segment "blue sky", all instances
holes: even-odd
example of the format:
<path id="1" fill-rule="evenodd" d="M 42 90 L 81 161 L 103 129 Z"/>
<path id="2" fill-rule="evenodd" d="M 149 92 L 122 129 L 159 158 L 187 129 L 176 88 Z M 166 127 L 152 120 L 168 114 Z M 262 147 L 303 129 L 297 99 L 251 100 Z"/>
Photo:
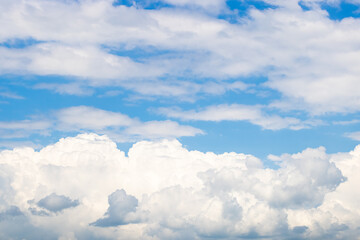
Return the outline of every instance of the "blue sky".
<path id="1" fill-rule="evenodd" d="M 339 196 L 346 193 L 345 187 L 336 192 L 331 192 L 353 174 L 346 164 L 340 161 L 341 152 L 354 161 L 360 139 L 360 1 L 356 0 L 86 0 L 39 0 L 15 1 L 0 0 L 0 150 L 4 150 L 0 156 L 0 163 L 12 165 L 6 161 L 13 158 L 17 161 L 16 153 L 37 161 L 51 156 L 60 161 L 59 166 L 73 166 L 62 158 L 65 152 L 78 168 L 84 161 L 88 172 L 81 172 L 86 180 L 93 163 L 88 162 L 100 156 L 112 160 L 112 155 L 131 159 L 143 167 L 144 183 L 136 179 L 136 170 L 125 164 L 134 183 L 121 185 L 119 178 L 102 192 L 102 200 L 92 198 L 90 191 L 78 196 L 69 184 L 60 189 L 48 184 L 52 183 L 50 177 L 44 190 L 39 186 L 25 198 L 17 197 L 10 203 L 0 197 L 0 229 L 6 225 L 1 221 L 11 215 L 28 226 L 35 239 L 37 230 L 69 239 L 88 239 L 107 236 L 128 237 L 122 228 L 140 227 L 137 223 L 150 222 L 142 236 L 158 239 L 195 239 L 214 238 L 227 239 L 282 236 L 286 239 L 318 238 L 328 236 L 345 224 L 350 230 L 337 234 L 337 239 L 345 239 L 358 233 L 357 227 L 347 223 L 359 220 L 360 213 L 350 220 L 335 215 L 331 227 L 325 228 L 325 217 L 311 223 L 295 221 L 297 214 L 311 214 L 308 209 L 316 209 L 324 213 Z M 175 231 L 171 222 L 165 230 L 160 225 L 160 214 L 151 201 L 157 197 L 167 203 L 172 193 L 188 195 L 188 178 L 193 181 L 198 199 L 214 195 L 222 208 L 225 226 L 228 212 L 239 210 L 241 203 L 245 216 L 252 218 L 244 199 L 248 191 L 275 216 L 280 226 L 254 230 L 235 228 L 229 232 L 208 230 L 203 226 L 213 226 L 205 221 L 201 228 L 193 222 L 187 222 L 192 230 Z M 50 233 L 46 224 L 34 231 L 33 221 L 42 221 L 40 216 L 53 217 L 55 223 L 67 217 L 62 213 L 85 208 L 87 198 L 103 207 L 92 209 L 87 221 L 89 226 L 85 230 L 76 225 L 68 226 L 75 236 L 65 235 L 65 229 Z M 153 171 L 160 169 L 170 172 L 171 166 L 159 164 L 163 156 L 182 166 L 178 159 L 194 161 L 194 178 L 188 176 L 186 166 L 178 172 L 179 181 L 161 175 L 153 182 L 170 181 L 168 186 L 141 188 Z M 230 185 L 219 174 L 231 165 L 233 169 L 244 169 L 233 158 L 246 162 L 246 171 L 234 174 L 237 183 L 240 175 L 257 181 L 244 183 L 248 188 L 223 195 L 217 191 L 216 181 L 225 188 Z M 264 185 L 265 193 L 270 187 L 274 191 L 265 196 L 255 191 L 266 181 L 255 174 L 250 166 L 261 166 L 258 173 L 285 185 Z M 298 171 L 296 188 L 305 189 L 302 198 L 286 191 L 291 184 L 291 167 Z M 117 235 L 94 235 L 89 228 L 119 226 Z M 160 165 L 147 166 L 139 156 L 143 153 Z M 0 177 L 17 176 L 22 179 L 30 170 L 15 171 Z M 330 171 L 325 173 L 308 168 L 307 161 Z M 343 208 L 352 211 L 352 197 L 344 201 Z M 50 171 L 38 170 L 42 177 L 34 186 L 48 177 Z M 96 163 L 99 169 L 115 165 Z M 219 166 L 214 159 L 226 159 Z M 59 176 L 67 176 L 62 169 L 58 171 Z M 294 220 L 282 222 L 285 215 Z M 316 185 L 303 179 L 315 179 Z M 53 207 L 52 199 L 61 203 Z M 355 184 L 355 178 L 350 178 L 349 184 Z M 279 193 L 284 199 L 274 199 Z M 99 173 L 105 184 L 107 178 Z M 1 237 L 15 237 L 10 233 Z M 169 229 L 175 235 L 166 235 Z M 204 185 L 196 185 L 201 179 Z M 176 184 L 184 188 L 180 191 Z"/>

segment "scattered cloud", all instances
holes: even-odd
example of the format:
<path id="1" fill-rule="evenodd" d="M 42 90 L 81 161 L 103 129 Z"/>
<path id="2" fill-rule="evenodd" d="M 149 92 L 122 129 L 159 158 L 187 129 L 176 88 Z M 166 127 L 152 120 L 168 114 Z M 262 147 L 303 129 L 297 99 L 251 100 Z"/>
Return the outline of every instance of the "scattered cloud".
<path id="1" fill-rule="evenodd" d="M 126 115 L 119 113 L 104 110 L 92 107 L 84 106 L 77 106 L 75 107 L 65 108 L 55 112 L 59 123 L 59 128 L 62 128 L 71 130 L 86 129 L 99 130 L 103 129 L 107 127 L 120 126 L 129 126 L 138 121 L 133 119 L 132 119 Z"/>
<path id="2" fill-rule="evenodd" d="M 314 114 L 358 112 L 360 108 L 358 79 L 359 70 L 356 63 L 360 62 L 358 44 L 360 36 L 358 32 L 359 18 L 346 18 L 339 21 L 330 20 L 327 12 L 315 6 L 320 1 L 311 1 L 310 8 L 305 12 L 299 5 L 299 1 L 264 1 L 276 7 L 263 10 L 250 8 L 243 17 L 234 14 L 235 24 L 218 17 L 217 10 L 227 8 L 225 2 L 220 0 L 208 1 L 184 1 L 170 0 L 163 2 L 176 6 L 187 6 L 187 9 L 163 8 L 149 10 L 134 6 L 113 6 L 110 0 L 73 2 L 36 0 L 36 1 L 16 1 L 1 4 L 1 11 L 7 13 L 0 17 L 0 26 L 5 26 L 0 42 L 5 42 L 14 39 L 34 39 L 31 44 L 22 48 L 0 46 L 0 72 L 4 74 L 27 74 L 72 76 L 75 85 L 87 85 L 92 87 L 109 86 L 119 86 L 134 90 L 139 95 L 151 94 L 145 89 L 155 90 L 154 95 L 182 97 L 187 84 L 191 85 L 195 78 L 202 88 L 207 88 L 208 80 L 224 81 L 260 75 L 266 78 L 265 86 L 280 93 L 273 105 L 283 110 L 299 110 Z M 65 86 L 46 85 L 41 87 L 68 94 L 84 94 L 81 90 L 71 91 Z M 172 79 L 185 79 L 185 87 L 166 85 Z M 217 9 L 212 15 L 203 12 L 207 12 Z M 134 81 L 142 84 L 129 84 Z M 61 16 L 61 22 L 57 16 Z"/>
<path id="3" fill-rule="evenodd" d="M 186 121 L 192 120 L 201 121 L 247 121 L 253 124 L 260 126 L 264 129 L 277 130 L 287 128 L 294 130 L 298 130 L 300 129 L 307 128 L 321 124 L 321 121 L 317 120 L 313 120 L 301 121 L 300 119 L 289 117 L 281 117 L 277 115 L 270 115 L 265 113 L 263 106 L 257 105 L 252 106 L 250 105 L 245 105 L 235 104 L 229 105 L 223 104 L 225 105 L 217 105 L 209 106 L 203 110 L 197 111 L 193 110 L 185 111 L 175 108 L 162 108 L 158 109 L 159 113 L 171 118 L 177 118 Z"/>
<path id="4" fill-rule="evenodd" d="M 50 128 L 53 126 L 51 121 L 47 119 L 32 118 L 32 119 L 23 120 L 17 121 L 4 121 L 0 122 L 0 128 L 1 138 L 4 139 L 10 139 L 25 138 L 33 134 L 48 135 L 49 133 Z"/>
<path id="5" fill-rule="evenodd" d="M 35 120 L 25 120 L 21 121 L 4 122 L 0 122 L 0 129 L 4 129 L 19 130 L 17 129 L 26 130 L 41 130 L 49 128 L 51 125 L 51 123 L 47 121 Z"/>
<path id="6" fill-rule="evenodd" d="M 319 239 L 333 236 L 337 239 L 351 239 L 359 235 L 360 213 L 357 206 L 360 196 L 354 189 L 359 188 L 359 146 L 349 153 L 327 154 L 324 148 L 307 149 L 297 154 L 284 154 L 276 157 L 279 169 L 264 168 L 260 160 L 251 155 L 235 153 L 214 154 L 186 150 L 177 140 L 145 141 L 135 143 L 126 156 L 108 137 L 91 134 L 83 134 L 75 137 L 62 139 L 57 143 L 37 151 L 27 148 L 0 152 L 0 162 L 2 169 L 0 173 L 1 185 L 0 208 L 3 209 L 0 222 L 1 234 L 9 238 L 27 234 L 30 228 L 17 228 L 16 232 L 2 227 L 8 224 L 13 224 L 15 220 L 7 214 L 11 212 L 22 213 L 16 216 L 18 226 L 32 226 L 36 224 L 37 228 L 48 230 L 59 238 L 71 233 L 78 239 L 87 239 L 91 237 L 117 239 L 144 239 L 148 238 L 169 239 L 203 239 L 208 238 L 221 239 L 261 237 L 285 239 Z M 33 204 L 58 214 L 34 214 Z M 30 234 L 28 239 L 37 239 Z M 16 212 L 5 210 L 16 208 Z M 59 191 L 64 195 L 55 195 Z"/>
<path id="7" fill-rule="evenodd" d="M 189 126 L 180 125 L 176 122 L 168 120 L 164 121 L 151 121 L 142 123 L 138 125 L 134 125 L 126 129 L 126 133 L 130 135 L 145 136 L 151 139 L 164 137 L 162 138 L 175 138 L 178 136 L 194 136 L 200 134 L 205 134 L 202 130 Z"/>
<path id="8" fill-rule="evenodd" d="M 360 123 L 360 120 L 356 119 L 352 119 L 354 120 L 339 121 L 334 121 L 333 124 L 338 125 L 348 125 Z"/>
<path id="9" fill-rule="evenodd" d="M 75 83 L 65 84 L 57 84 L 43 83 L 39 83 L 41 84 L 36 84 L 34 87 L 34 89 L 43 89 L 55 91 L 56 93 L 63 94 L 74 95 L 81 96 L 85 96 L 92 95 L 94 91 L 91 89 L 87 87 L 80 86 L 80 85 Z"/>
<path id="10" fill-rule="evenodd" d="M 349 138 L 356 141 L 360 141 L 360 131 L 358 132 L 345 133 L 345 137 Z"/>
<path id="11" fill-rule="evenodd" d="M 19 148 L 30 147 L 36 149 L 43 147 L 41 144 L 37 144 L 33 142 L 29 141 L 0 141 L 0 149 L 4 149 L 2 148 L 9 149 Z M 15 135 L 6 136 L 2 135 L 2 138 L 10 137 L 13 138 L 21 138 L 25 136 L 26 138 L 26 135 L 24 135 L 19 134 L 14 136 Z"/>
<path id="12" fill-rule="evenodd" d="M 176 122 L 168 120 L 164 121 L 151 121 L 143 122 L 135 118 L 132 118 L 127 115 L 118 112 L 108 111 L 97 108 L 86 106 L 75 106 L 54 111 L 46 117 L 37 117 L 28 120 L 7 122 L 0 122 L 0 128 L 1 138 L 6 139 L 13 139 L 26 138 L 33 134 L 47 135 L 55 131 L 66 132 L 79 132 L 94 131 L 101 134 L 106 133 L 115 140 L 119 142 L 132 142 L 145 139 L 172 138 L 176 138 L 186 136 L 193 136 L 205 133 L 201 130 L 187 125 L 181 125 Z M 0 142 L 0 146 L 18 146 L 24 143 L 35 146 L 27 141 L 22 143 L 13 141 L 7 142 Z"/>
<path id="13" fill-rule="evenodd" d="M 24 99 L 24 97 L 12 92 L 7 91 L 3 92 L 5 91 L 1 92 L 0 91 L 0 96 L 1 96 L 5 98 L 15 99 L 22 100 Z"/>

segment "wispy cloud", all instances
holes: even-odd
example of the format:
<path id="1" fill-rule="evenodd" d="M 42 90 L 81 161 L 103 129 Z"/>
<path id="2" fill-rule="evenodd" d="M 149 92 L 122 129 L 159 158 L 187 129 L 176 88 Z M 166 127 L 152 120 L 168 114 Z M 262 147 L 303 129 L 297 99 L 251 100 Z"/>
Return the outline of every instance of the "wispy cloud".
<path id="1" fill-rule="evenodd" d="M 25 99 L 24 97 L 12 92 L 6 91 L 1 91 L 0 89 L 0 96 L 7 98 L 14 99 L 22 100 Z"/>
<path id="2" fill-rule="evenodd" d="M 235 104 L 229 105 L 223 104 L 225 105 L 215 105 L 206 107 L 205 109 L 184 111 L 177 108 L 162 108 L 158 109 L 159 113 L 171 118 L 175 118 L 187 121 L 191 120 L 198 121 L 213 121 L 217 122 L 222 121 L 246 121 L 256 125 L 260 126 L 264 129 L 277 130 L 287 128 L 294 130 L 297 130 L 321 124 L 323 123 L 318 120 L 307 120 L 303 121 L 299 119 L 291 117 L 282 117 L 272 114 L 266 114 L 263 108 L 265 107 L 258 105 L 245 105 Z"/>
<path id="3" fill-rule="evenodd" d="M 353 132 L 345 133 L 344 136 L 351 139 L 356 141 L 360 141 L 360 131 L 356 132 Z"/>
<path id="4" fill-rule="evenodd" d="M 0 122 L 0 126 L 1 138 L 6 139 L 11 139 L 24 138 L 28 137 L 32 134 L 38 134 L 47 135 L 55 131 L 66 132 L 80 132 L 93 131 L 99 133 L 106 133 L 115 140 L 122 142 L 132 142 L 137 140 L 165 138 L 175 138 L 185 136 L 193 136 L 205 133 L 201 130 L 187 125 L 181 125 L 173 121 L 151 121 L 143 122 L 135 118 L 132 118 L 122 113 L 109 111 L 87 106 L 76 106 L 57 110 L 45 118 L 45 116 L 27 120 L 7 122 Z"/>

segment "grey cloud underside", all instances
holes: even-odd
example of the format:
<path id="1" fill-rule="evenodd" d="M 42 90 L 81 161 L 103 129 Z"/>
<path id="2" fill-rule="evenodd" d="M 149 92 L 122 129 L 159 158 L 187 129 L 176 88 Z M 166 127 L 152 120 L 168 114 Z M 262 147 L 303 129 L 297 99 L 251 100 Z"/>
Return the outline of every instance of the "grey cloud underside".
<path id="1" fill-rule="evenodd" d="M 136 212 L 136 208 L 138 205 L 138 200 L 133 196 L 125 194 L 127 193 L 122 189 L 114 192 L 108 197 L 109 207 L 105 215 L 105 218 L 99 219 L 95 222 L 90 225 L 102 227 L 106 227 L 122 225 L 139 222 L 139 220 L 128 215 Z"/>
<path id="2" fill-rule="evenodd" d="M 37 239 L 30 234 L 35 229 L 48 230 L 49 234 L 66 239 L 225 239 L 251 238 L 288 239 L 354 239 L 359 233 L 360 213 L 357 206 L 360 196 L 356 190 L 359 186 L 359 147 L 349 153 L 327 154 L 324 148 L 308 149 L 296 154 L 286 154 L 279 156 L 271 156 L 279 165 L 279 169 L 268 169 L 263 167 L 260 160 L 250 155 L 232 153 L 216 154 L 209 152 L 187 151 L 177 140 L 147 141 L 135 143 L 128 153 L 128 157 L 115 146 L 117 145 L 106 137 L 93 134 L 84 134 L 73 138 L 62 139 L 54 145 L 50 145 L 37 152 L 30 148 L 18 149 L 0 152 L 0 190 L 0 227 L 5 238 L 29 235 L 28 239 Z M 16 232 L 3 227 L 13 223 L 29 226 L 22 229 L 16 228 Z"/>
<path id="3" fill-rule="evenodd" d="M 62 195 L 58 195 L 54 193 L 51 194 L 45 197 L 38 201 L 37 205 L 42 208 L 44 208 L 52 212 L 59 212 L 65 209 L 78 206 L 79 205 L 79 201 L 77 200 L 71 200 L 71 199 L 67 197 Z"/>

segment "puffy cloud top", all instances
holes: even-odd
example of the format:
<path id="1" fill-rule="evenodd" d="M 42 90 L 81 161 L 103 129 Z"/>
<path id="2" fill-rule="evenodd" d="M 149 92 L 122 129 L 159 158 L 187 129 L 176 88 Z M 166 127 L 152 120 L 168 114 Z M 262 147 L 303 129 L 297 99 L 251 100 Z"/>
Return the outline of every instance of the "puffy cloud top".
<path id="1" fill-rule="evenodd" d="M 327 155 L 324 148 L 308 149 L 294 155 L 286 154 L 271 158 L 277 160 L 279 169 L 264 168 L 260 160 L 253 156 L 235 153 L 214 154 L 210 152 L 188 151 L 176 140 L 144 141 L 134 144 L 126 157 L 108 137 L 91 134 L 83 134 L 75 137 L 62 139 L 54 145 L 50 145 L 37 152 L 30 148 L 7 150 L 0 152 L 0 178 L 1 190 L 0 205 L 1 215 L 0 226 L 4 239 L 22 236 L 35 231 L 44 231 L 59 238 L 70 239 L 108 238 L 113 239 L 174 239 L 237 238 L 268 237 L 272 239 L 305 238 L 322 238 L 331 235 L 333 239 L 353 238 L 359 234 L 360 212 L 356 209 L 360 195 L 355 191 L 359 186 L 360 179 L 356 173 L 359 169 L 360 146 L 350 153 Z M 27 228 L 10 231 L 4 226 L 15 220 Z"/>

